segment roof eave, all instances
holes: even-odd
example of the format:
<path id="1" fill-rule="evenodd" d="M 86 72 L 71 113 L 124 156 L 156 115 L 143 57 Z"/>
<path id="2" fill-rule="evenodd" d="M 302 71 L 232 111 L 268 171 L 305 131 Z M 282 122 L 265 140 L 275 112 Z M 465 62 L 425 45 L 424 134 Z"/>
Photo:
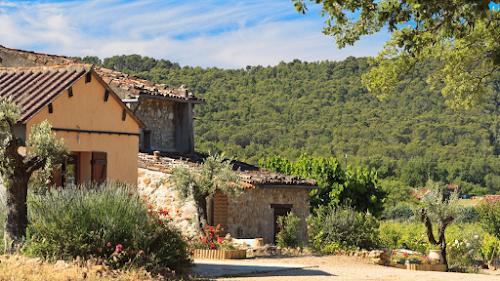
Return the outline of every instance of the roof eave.
<path id="1" fill-rule="evenodd" d="M 261 184 L 260 183 L 259 188 L 283 188 L 302 189 L 320 189 L 321 187 L 314 185 L 304 185 L 296 184 L 298 185 L 288 184 Z"/>

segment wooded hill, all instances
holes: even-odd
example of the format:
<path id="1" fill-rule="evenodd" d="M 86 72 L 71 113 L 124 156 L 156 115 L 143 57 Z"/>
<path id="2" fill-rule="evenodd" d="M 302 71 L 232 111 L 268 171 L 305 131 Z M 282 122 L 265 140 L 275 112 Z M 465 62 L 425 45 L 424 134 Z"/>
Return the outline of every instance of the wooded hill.
<path id="1" fill-rule="evenodd" d="M 361 85 L 361 75 L 369 69 L 367 59 L 350 57 L 340 62 L 326 61 L 309 63 L 298 60 L 273 66 L 248 66 L 244 69 L 227 69 L 180 66 L 167 60 L 157 60 L 136 55 L 108 57 L 101 62 L 97 57 L 87 57 L 83 60 L 176 88 L 184 84 L 194 93 L 206 99 L 207 105 L 196 106 L 195 113 L 196 146 L 198 151 L 225 151 L 228 156 L 256 164 L 260 158 L 276 155 L 294 160 L 305 153 L 311 156 L 336 157 L 344 164 L 344 153 L 350 165 L 376 168 L 380 178 L 408 186 L 422 187 L 429 178 L 444 183 L 458 184 L 462 193 L 481 194 L 500 192 L 500 151 L 499 84 L 491 84 L 485 105 L 472 111 L 457 113 L 447 107 L 439 89 L 430 89 L 426 82 L 428 71 L 438 66 L 436 61 L 430 61 L 417 68 L 408 79 L 400 84 L 398 91 L 380 102 Z"/>

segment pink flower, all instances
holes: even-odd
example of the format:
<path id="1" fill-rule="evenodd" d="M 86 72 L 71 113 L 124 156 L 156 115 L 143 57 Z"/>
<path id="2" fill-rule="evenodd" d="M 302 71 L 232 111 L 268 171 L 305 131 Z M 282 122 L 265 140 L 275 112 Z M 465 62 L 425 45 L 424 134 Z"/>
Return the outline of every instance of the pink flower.
<path id="1" fill-rule="evenodd" d="M 120 244 L 119 243 L 116 247 L 116 252 L 119 252 L 122 248 L 123 246 Z"/>
<path id="2" fill-rule="evenodd" d="M 99 248 L 97 248 L 100 254 L 102 251 L 102 249 L 98 247 Z"/>
<path id="3" fill-rule="evenodd" d="M 135 254 L 134 253 L 134 250 L 131 250 L 131 255 Z"/>
<path id="4" fill-rule="evenodd" d="M 111 242 L 108 242 L 106 245 L 109 247 L 113 246 L 112 245 Z"/>
<path id="5" fill-rule="evenodd" d="M 92 223 L 92 226 L 95 226 L 95 223 Z"/>

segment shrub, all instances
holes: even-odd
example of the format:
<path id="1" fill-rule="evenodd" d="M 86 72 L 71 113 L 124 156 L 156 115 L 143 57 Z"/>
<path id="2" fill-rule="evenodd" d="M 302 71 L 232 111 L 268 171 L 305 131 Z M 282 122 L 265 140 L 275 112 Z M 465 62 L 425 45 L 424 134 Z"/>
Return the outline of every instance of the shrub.
<path id="1" fill-rule="evenodd" d="M 407 221 L 414 217 L 414 213 L 410 205 L 398 203 L 398 204 L 391 208 L 387 211 L 387 218 L 390 219 L 398 221 Z"/>
<path id="2" fill-rule="evenodd" d="M 299 226 L 301 219 L 296 216 L 292 212 L 284 216 L 279 217 L 279 222 L 280 232 L 276 236 L 278 240 L 278 245 L 282 247 L 290 247 L 294 248 L 299 246 L 299 240 L 298 236 Z"/>
<path id="3" fill-rule="evenodd" d="M 458 209 L 459 214 L 458 217 L 455 222 L 458 223 L 475 223 L 479 221 L 480 217 L 478 210 L 473 206 L 460 206 Z"/>
<path id="4" fill-rule="evenodd" d="M 366 249 L 370 249 L 378 246 L 378 231 L 379 223 L 377 219 L 371 216 L 360 213 L 350 206 L 335 206 L 328 209 L 322 209 L 318 211 L 316 216 L 309 216 L 308 221 L 310 238 L 315 248 L 321 251 L 329 244 L 336 242 L 346 242 L 342 245 L 352 246 Z"/>
<path id="5" fill-rule="evenodd" d="M 188 257 L 187 243 L 183 241 L 179 232 L 167 222 L 171 221 L 162 214 L 151 212 L 129 186 L 116 183 L 114 184 L 107 183 L 99 188 L 95 186 L 82 186 L 71 188 L 53 190 L 44 194 L 32 195 L 29 201 L 30 213 L 29 211 L 30 223 L 27 233 L 27 251 L 32 254 L 43 257 L 55 257 L 59 259 L 69 259 L 79 256 L 87 258 L 91 255 L 107 260 L 115 267 L 133 264 L 138 266 L 157 267 L 167 267 L 176 271 L 181 271 L 190 267 L 191 263 Z"/>
<path id="6" fill-rule="evenodd" d="M 482 258 L 487 260 L 491 260 L 491 258 L 496 242 L 498 248 L 500 245 L 497 244 L 500 243 L 500 241 L 496 237 L 488 233 L 486 233 L 482 241 L 483 243 L 481 247 Z"/>
<path id="7" fill-rule="evenodd" d="M 473 268 L 476 264 L 474 259 L 480 258 L 480 249 L 481 249 L 479 237 L 477 234 L 471 236 L 467 235 L 461 235 L 451 242 L 447 243 L 448 251 L 447 253 L 448 257 L 449 267 L 458 269 L 460 271 L 467 271 L 467 268 Z"/>
<path id="8" fill-rule="evenodd" d="M 389 221 L 381 224 L 379 229 L 380 245 L 390 249 L 405 249 L 422 253 L 426 253 L 430 245 L 429 244 L 425 235 L 425 226 L 420 223 L 400 222 L 401 223 Z"/>

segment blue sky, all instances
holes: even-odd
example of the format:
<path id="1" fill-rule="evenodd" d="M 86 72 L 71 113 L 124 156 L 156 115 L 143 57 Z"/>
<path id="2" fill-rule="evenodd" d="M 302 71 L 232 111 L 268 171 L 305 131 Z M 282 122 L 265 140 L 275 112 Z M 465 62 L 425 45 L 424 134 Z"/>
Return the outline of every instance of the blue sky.
<path id="1" fill-rule="evenodd" d="M 26 1 L 0 0 L 0 45 L 7 47 L 68 56 L 78 56 L 93 55 L 103 58 L 115 55 L 132 54 L 168 59 L 182 65 L 227 68 L 242 68 L 248 65 L 275 65 L 282 61 L 291 61 L 296 58 L 305 61 L 342 60 L 349 56 L 373 56 L 382 49 L 384 42 L 390 38 L 386 32 L 364 38 L 353 47 L 338 50 L 331 37 L 326 36 L 321 33 L 325 19 L 318 14 L 320 7 L 309 4 L 309 14 L 300 15 L 294 10 L 293 3 L 289 0 L 192 0 L 179 1 L 167 0 L 94 0 L 78 1 L 60 0 Z"/>

